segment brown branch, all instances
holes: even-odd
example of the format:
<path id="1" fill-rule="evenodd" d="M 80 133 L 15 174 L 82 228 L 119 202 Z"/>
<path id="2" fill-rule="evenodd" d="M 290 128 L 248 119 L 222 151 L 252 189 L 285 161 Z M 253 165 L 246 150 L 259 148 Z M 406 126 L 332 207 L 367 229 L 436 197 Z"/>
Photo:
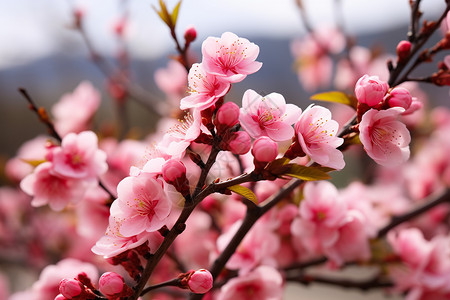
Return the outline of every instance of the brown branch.
<path id="1" fill-rule="evenodd" d="M 372 289 L 393 287 L 393 282 L 389 281 L 382 280 L 379 276 L 375 276 L 367 280 L 360 281 L 356 281 L 348 279 L 333 278 L 315 275 L 299 274 L 301 275 L 290 275 L 286 277 L 287 281 L 297 282 L 306 285 L 313 283 L 319 283 L 346 288 L 351 288 L 358 289 L 362 291 L 367 291 Z"/>
<path id="2" fill-rule="evenodd" d="M 111 78 L 114 74 L 114 78 L 118 80 L 120 84 L 124 86 L 130 98 L 134 100 L 149 111 L 163 117 L 165 111 L 167 111 L 167 107 L 165 107 L 165 102 L 159 101 L 149 92 L 145 90 L 140 86 L 130 81 L 126 76 L 99 53 L 94 48 L 86 32 L 83 27 L 83 23 L 81 22 L 74 27 L 80 34 L 91 56 L 91 59 L 100 71 L 106 78 Z"/>
<path id="3" fill-rule="evenodd" d="M 377 237 L 380 238 L 384 236 L 392 229 L 399 225 L 419 216 L 433 208 L 441 204 L 446 202 L 450 202 L 450 189 L 447 189 L 438 195 L 434 195 L 429 197 L 424 204 L 419 206 L 408 212 L 404 214 L 392 217 L 390 223 L 385 226 L 378 231 Z"/>
<path id="4" fill-rule="evenodd" d="M 38 108 L 33 100 L 25 88 L 21 87 L 18 90 L 23 96 L 26 99 L 30 106 L 30 109 L 36 113 L 40 121 L 46 125 L 51 136 L 53 137 L 61 143 L 62 142 L 62 138 L 61 137 L 56 130 L 53 123 L 48 115 L 46 111 L 42 106 Z M 98 179 L 99 183 L 99 185 L 109 196 L 111 200 L 115 199 L 116 198 L 106 187 L 101 181 L 102 180 Z"/>

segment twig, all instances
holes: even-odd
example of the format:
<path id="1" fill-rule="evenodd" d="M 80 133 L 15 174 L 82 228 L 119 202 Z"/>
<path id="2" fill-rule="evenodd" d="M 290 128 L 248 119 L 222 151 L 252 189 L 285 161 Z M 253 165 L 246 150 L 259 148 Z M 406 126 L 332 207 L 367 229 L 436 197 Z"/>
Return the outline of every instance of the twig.
<path id="1" fill-rule="evenodd" d="M 378 231 L 377 237 L 380 238 L 386 235 L 389 231 L 397 226 L 410 220 L 428 211 L 436 206 L 446 202 L 450 202 L 450 189 L 447 189 L 438 195 L 431 196 L 426 200 L 425 204 L 422 205 L 404 214 L 392 217 L 390 223 L 385 226 Z"/>
<path id="2" fill-rule="evenodd" d="M 306 285 L 313 283 L 321 283 L 329 285 L 336 286 L 344 288 L 351 288 L 358 289 L 362 291 L 367 291 L 372 289 L 393 287 L 393 282 L 389 281 L 385 281 L 381 279 L 379 275 L 364 281 L 356 281 L 348 279 L 331 278 L 322 276 L 301 274 L 299 275 L 288 275 L 286 278 L 287 281 L 291 281 L 300 283 Z"/>
<path id="3" fill-rule="evenodd" d="M 96 51 L 83 27 L 82 22 L 75 27 L 80 34 L 91 56 L 92 60 L 97 67 L 106 78 L 110 78 L 114 74 L 114 78 L 119 80 L 121 85 L 123 85 L 127 91 L 130 97 L 149 111 L 163 117 L 165 111 L 167 111 L 165 103 L 161 101 L 157 101 L 155 97 L 145 90 L 140 86 L 132 82 L 118 70 L 107 60 Z"/>
<path id="4" fill-rule="evenodd" d="M 46 111 L 42 106 L 38 108 L 33 100 L 25 88 L 21 87 L 18 90 L 28 102 L 30 106 L 30 109 L 34 111 L 37 115 L 38 116 L 40 121 L 46 125 L 51 136 L 52 136 L 61 143 L 62 142 L 62 138 L 61 137 L 56 130 L 53 123 L 48 115 Z M 116 198 L 106 187 L 101 181 L 102 180 L 98 179 L 99 183 L 99 185 L 109 196 L 111 200 L 115 199 Z"/>

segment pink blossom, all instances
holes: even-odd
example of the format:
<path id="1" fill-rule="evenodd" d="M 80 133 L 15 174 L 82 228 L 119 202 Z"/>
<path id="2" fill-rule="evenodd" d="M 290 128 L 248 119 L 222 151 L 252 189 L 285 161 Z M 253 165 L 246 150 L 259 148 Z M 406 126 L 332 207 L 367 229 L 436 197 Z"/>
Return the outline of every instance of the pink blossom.
<path id="1" fill-rule="evenodd" d="M 239 109 L 238 105 L 233 102 L 227 102 L 220 107 L 216 114 L 215 123 L 215 125 L 220 128 L 218 128 L 218 131 L 222 131 L 219 129 L 224 128 L 222 129 L 230 128 L 237 124 L 239 120 Z"/>
<path id="2" fill-rule="evenodd" d="M 404 124 L 398 121 L 398 117 L 404 110 L 401 108 L 389 108 L 391 109 L 380 111 L 372 109 L 364 114 L 359 125 L 360 134 L 359 136 L 362 143 L 367 154 L 379 164 L 385 166 L 396 166 L 406 161 L 410 156 L 409 144 L 411 140 L 410 133 Z"/>
<path id="3" fill-rule="evenodd" d="M 227 150 L 231 151 L 233 154 L 242 155 L 243 155 L 250 151 L 251 145 L 251 140 L 247 132 L 242 131 L 238 131 L 233 134 L 227 142 Z"/>
<path id="4" fill-rule="evenodd" d="M 366 230 L 366 224 L 367 220 L 363 213 L 355 209 L 349 209 L 346 202 L 341 199 L 337 190 L 331 183 L 325 181 L 321 181 L 316 183 L 311 182 L 306 184 L 303 191 L 304 195 L 304 199 L 300 204 L 299 213 L 299 218 L 295 219 L 291 226 L 292 234 L 297 237 L 306 249 L 313 253 L 317 254 L 321 253 L 327 256 L 332 263 L 339 265 L 347 261 L 352 261 L 360 259 L 364 260 L 370 258 L 370 248 L 368 242 L 368 233 Z"/>
<path id="5" fill-rule="evenodd" d="M 33 171 L 33 165 L 38 164 L 45 161 L 45 157 L 48 151 L 46 145 L 48 141 L 48 137 L 44 136 L 37 136 L 21 145 L 15 157 L 7 161 L 5 168 L 5 172 L 8 177 L 13 180 L 18 182 Z"/>
<path id="6" fill-rule="evenodd" d="M 248 90 L 243 94 L 242 106 L 239 119 L 242 127 L 254 138 L 262 136 L 267 136 L 276 141 L 282 141 L 290 139 L 294 136 L 294 132 L 292 125 L 297 120 L 301 113 L 301 109 L 292 104 L 286 104 L 284 97 L 280 94 L 276 93 L 272 93 L 263 97 L 252 90 Z"/>
<path id="7" fill-rule="evenodd" d="M 170 60 L 168 63 L 166 68 L 161 68 L 156 70 L 154 76 L 155 82 L 159 88 L 165 93 L 170 96 L 174 96 L 178 97 L 184 94 L 186 90 L 187 82 L 187 77 L 188 75 L 186 70 L 180 62 L 174 60 Z"/>
<path id="8" fill-rule="evenodd" d="M 207 293 L 213 286 L 213 279 L 212 275 L 208 270 L 204 269 L 199 269 L 194 272 L 194 273 L 190 275 L 188 282 L 188 286 L 190 290 L 194 293 L 201 294 Z"/>
<path id="9" fill-rule="evenodd" d="M 74 179 L 63 177 L 55 173 L 53 169 L 53 164 L 49 162 L 46 162 L 41 164 L 35 169 L 33 173 L 28 175 L 21 181 L 20 186 L 24 192 L 33 197 L 31 204 L 36 207 L 42 206 L 48 204 L 54 211 L 60 211 L 70 203 L 76 203 L 81 200 L 87 188 L 86 182 L 82 180 Z"/>
<path id="10" fill-rule="evenodd" d="M 201 111 L 195 108 L 192 113 L 185 116 L 184 120 L 181 120 L 169 129 L 163 137 L 161 142 L 157 146 L 161 151 L 167 154 L 175 157 L 180 158 L 184 156 L 184 152 L 190 145 L 200 134 L 204 125 L 202 126 Z"/>
<path id="11" fill-rule="evenodd" d="M 49 265 L 44 268 L 41 273 L 38 280 L 34 283 L 29 291 L 33 297 L 29 298 L 22 298 L 18 297 L 14 299 L 34 299 L 38 300 L 45 299 L 54 299 L 59 293 L 59 285 L 61 280 L 65 278 L 76 278 L 81 273 L 85 273 L 92 281 L 96 281 L 98 278 L 98 271 L 94 265 L 71 258 L 67 258 L 60 261 L 55 265 Z"/>
<path id="12" fill-rule="evenodd" d="M 227 93 L 230 88 L 230 83 L 218 80 L 216 76 L 206 72 L 202 64 L 197 63 L 192 65 L 188 75 L 189 88 L 188 89 L 189 95 L 181 99 L 180 106 L 182 110 L 193 108 L 204 110 L 212 106 L 223 96 Z"/>
<path id="13" fill-rule="evenodd" d="M 78 134 L 72 133 L 67 134 L 63 139 L 60 147 L 53 148 L 50 159 L 54 164 L 53 168 L 56 173 L 66 177 L 81 179 L 94 179 L 106 172 L 108 167 L 106 163 L 106 155 L 103 151 L 98 149 L 98 140 L 96 134 L 91 131 L 85 131 Z"/>
<path id="14" fill-rule="evenodd" d="M 331 119 L 331 112 L 326 108 L 319 106 L 313 106 L 311 105 L 302 113 L 298 121 L 295 125 L 295 131 L 299 142 L 303 151 L 313 160 L 321 165 L 337 169 L 342 169 L 345 165 L 342 152 L 337 149 L 343 142 L 343 139 L 336 136 L 338 131 L 339 124 L 334 120 Z"/>
<path id="15" fill-rule="evenodd" d="M 245 237 L 234 254 L 230 258 L 226 265 L 227 268 L 240 271 L 241 273 L 245 273 L 260 264 L 276 266 L 275 257 L 280 245 L 279 237 L 275 234 L 270 225 L 261 220 L 250 231 Z M 223 234 L 217 239 L 217 247 L 220 252 L 223 251 L 240 226 L 242 221 L 239 221 L 234 224 Z"/>
<path id="16" fill-rule="evenodd" d="M 92 252 L 98 255 L 101 255 L 105 258 L 113 257 L 130 249 L 133 249 L 147 242 L 149 242 L 148 246 L 152 252 L 156 251 L 163 239 L 159 232 L 147 232 L 145 231 L 137 235 L 128 237 L 123 236 L 120 232 L 121 223 L 113 216 L 109 218 L 109 223 L 105 235 L 101 237 L 91 249 Z M 111 208 L 116 207 L 114 204 Z"/>
<path id="17" fill-rule="evenodd" d="M 270 139 L 270 138 L 263 136 L 254 141 L 252 149 L 252 156 L 253 154 L 255 160 L 261 162 L 269 162 L 275 160 L 278 154 L 278 147 L 277 143 Z"/>
<path id="18" fill-rule="evenodd" d="M 99 280 L 99 289 L 102 294 L 108 297 L 114 296 L 115 295 L 121 293 L 124 287 L 124 281 L 121 275 L 118 274 L 114 272 L 107 272 L 103 274 L 102 274 Z"/>
<path id="19" fill-rule="evenodd" d="M 63 95 L 59 102 L 54 105 L 52 109 L 52 114 L 54 118 L 55 129 L 62 137 L 71 132 L 76 133 L 89 129 L 90 122 L 101 103 L 101 96 L 98 90 L 93 87 L 91 83 L 87 81 L 82 81 L 72 93 Z"/>
<path id="20" fill-rule="evenodd" d="M 389 107 L 400 107 L 405 109 L 405 112 L 409 109 L 413 101 L 413 99 L 410 93 L 407 89 L 400 87 L 396 87 L 389 92 L 387 100 L 389 105 Z"/>
<path id="21" fill-rule="evenodd" d="M 407 299 L 417 300 L 434 299 L 447 299 L 444 297 L 450 295 L 450 288 L 447 283 L 450 278 L 450 263 L 448 255 L 450 249 L 449 244 L 449 239 L 441 236 L 436 236 L 430 241 L 425 240 L 422 233 L 417 228 L 411 228 L 402 230 L 397 233 L 392 232 L 388 234 L 388 239 L 394 251 L 401 259 L 404 265 L 402 266 L 391 266 L 390 273 L 396 284 L 396 289 L 403 291 L 409 291 Z M 427 295 L 433 295 L 433 298 L 427 298 Z"/>
<path id="22" fill-rule="evenodd" d="M 380 103 L 387 92 L 389 88 L 387 82 L 380 80 L 378 76 L 370 76 L 366 74 L 360 78 L 357 82 L 355 86 L 355 94 L 357 98 L 359 103 L 364 103 L 371 107 L 375 106 Z"/>
<path id="23" fill-rule="evenodd" d="M 145 231 L 150 232 L 156 231 L 164 225 L 171 210 L 172 204 L 163 188 L 161 183 L 154 178 L 152 174 L 146 173 L 141 173 L 137 176 L 131 176 L 122 180 L 117 187 L 118 197 L 111 208 L 111 215 L 116 218 L 121 225 L 119 231 L 121 235 L 129 237 L 137 235 Z M 118 215 L 114 214 L 113 207 L 117 207 Z"/>
<path id="24" fill-rule="evenodd" d="M 304 89 L 309 92 L 315 91 L 320 87 L 327 87 L 331 80 L 333 68 L 333 61 L 328 53 L 337 53 L 341 51 L 345 44 L 345 39 L 341 32 L 335 28 L 328 26 L 323 26 L 314 31 L 313 33 L 309 34 L 301 40 L 294 40 L 291 44 L 291 52 L 295 58 L 295 63 L 294 67 L 297 72 L 299 81 Z"/>
<path id="25" fill-rule="evenodd" d="M 67 299 L 71 299 L 75 298 L 80 295 L 83 291 L 84 290 L 84 286 L 78 280 L 65 278 L 60 281 L 59 288 L 60 293 Z"/>
<path id="26" fill-rule="evenodd" d="M 233 83 L 242 81 L 247 75 L 254 73 L 260 69 L 263 63 L 255 61 L 259 53 L 259 47 L 253 43 L 230 32 L 226 32 L 222 34 L 221 38 L 209 37 L 202 43 L 202 53 L 203 57 L 202 64 L 204 65 L 205 71 L 218 77 L 222 80 Z"/>
<path id="27" fill-rule="evenodd" d="M 260 266 L 250 272 L 231 279 L 222 287 L 218 296 L 217 295 L 217 300 L 248 300 L 253 299 L 276 300 L 282 299 L 283 289 L 282 291 L 283 281 L 281 274 L 274 268 L 267 266 Z"/>

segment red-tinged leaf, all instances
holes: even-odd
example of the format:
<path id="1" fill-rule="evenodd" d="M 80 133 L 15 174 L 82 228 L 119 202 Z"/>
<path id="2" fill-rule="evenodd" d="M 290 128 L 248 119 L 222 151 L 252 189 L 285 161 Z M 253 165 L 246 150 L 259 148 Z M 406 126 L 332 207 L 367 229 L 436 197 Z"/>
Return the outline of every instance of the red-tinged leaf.
<path id="1" fill-rule="evenodd" d="M 307 181 L 324 180 L 331 178 L 328 172 L 335 170 L 327 167 L 309 167 L 296 164 L 288 164 L 283 166 L 279 171 L 281 171 L 281 175 L 283 175 L 300 179 Z"/>
<path id="2" fill-rule="evenodd" d="M 177 3 L 177 4 L 172 12 L 171 16 L 171 20 L 174 28 L 175 28 L 177 22 L 178 14 L 181 2 L 181 0 Z"/>
<path id="3" fill-rule="evenodd" d="M 336 91 L 329 91 L 331 92 L 326 92 L 313 95 L 310 99 L 313 100 L 324 101 L 338 103 L 344 104 L 349 106 L 355 109 L 356 111 L 357 105 L 357 100 L 354 96 L 348 95 L 342 92 Z"/>
<path id="4" fill-rule="evenodd" d="M 229 190 L 244 197 L 249 200 L 256 204 L 258 204 L 258 201 L 256 195 L 249 189 L 243 186 L 239 185 L 235 185 L 227 188 Z"/>

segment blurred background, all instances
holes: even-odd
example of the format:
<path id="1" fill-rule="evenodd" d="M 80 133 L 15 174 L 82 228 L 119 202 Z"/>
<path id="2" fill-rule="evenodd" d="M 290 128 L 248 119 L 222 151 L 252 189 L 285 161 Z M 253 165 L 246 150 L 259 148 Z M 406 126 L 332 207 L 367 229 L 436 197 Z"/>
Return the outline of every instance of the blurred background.
<path id="1" fill-rule="evenodd" d="M 26 88 L 37 104 L 48 109 L 65 93 L 72 92 L 81 81 L 88 80 L 103 93 L 102 107 L 97 123 L 103 120 L 114 120 L 116 114 L 106 89 L 105 77 L 92 61 L 87 46 L 80 33 L 72 28 L 74 20 L 74 8 L 83 11 L 86 33 L 94 48 L 101 56 L 114 63 L 123 45 L 130 56 L 130 78 L 162 102 L 165 95 L 155 86 L 154 71 L 167 65 L 170 55 L 176 54 L 174 43 L 165 24 L 160 20 L 152 6 L 159 7 L 158 0 L 78 0 L 0 0 L 0 156 L 3 161 L 14 154 L 21 144 L 40 133 L 44 133 L 46 129 L 29 109 L 27 103 L 17 90 L 20 86 Z M 287 102 L 296 104 L 303 108 L 309 105 L 310 92 L 304 91 L 293 68 L 294 60 L 290 47 L 292 41 L 305 35 L 306 30 L 295 0 L 221 0 L 184 0 L 181 5 L 176 33 L 182 38 L 185 28 L 193 24 L 197 30 L 197 39 L 192 45 L 192 56 L 200 60 L 200 44 L 207 36 L 219 36 L 226 31 L 230 31 L 255 43 L 260 47 L 259 61 L 263 62 L 263 68 L 258 72 L 249 76 L 242 82 L 234 85 L 229 99 L 240 103 L 243 92 L 250 88 L 262 94 L 277 92 L 284 95 Z M 302 0 L 310 23 L 314 27 L 320 24 L 333 24 L 342 17 L 342 28 L 360 44 L 367 47 L 376 46 L 393 55 L 399 40 L 406 39 L 410 15 L 409 0 Z M 139 127 L 143 136 L 154 128 L 155 118 L 133 101 L 127 112 L 133 127 Z M 318 289 L 293 287 L 285 299 L 326 299 L 339 296 L 341 292 L 331 288 Z M 423 0 L 422 10 L 426 19 L 433 20 L 440 14 L 445 6 L 445 0 Z M 430 101 L 435 104 L 444 104 L 449 100 L 448 88 L 430 88 L 424 84 L 423 90 L 431 91 Z M 126 10 L 128 21 L 123 41 L 119 41 L 114 31 L 115 26 Z M 363 294 L 343 291 L 341 296 L 347 299 L 360 299 Z M 377 292 L 363 295 L 365 299 L 380 299 L 382 294 Z M 172 9 L 177 1 L 167 0 L 168 8 Z"/>

